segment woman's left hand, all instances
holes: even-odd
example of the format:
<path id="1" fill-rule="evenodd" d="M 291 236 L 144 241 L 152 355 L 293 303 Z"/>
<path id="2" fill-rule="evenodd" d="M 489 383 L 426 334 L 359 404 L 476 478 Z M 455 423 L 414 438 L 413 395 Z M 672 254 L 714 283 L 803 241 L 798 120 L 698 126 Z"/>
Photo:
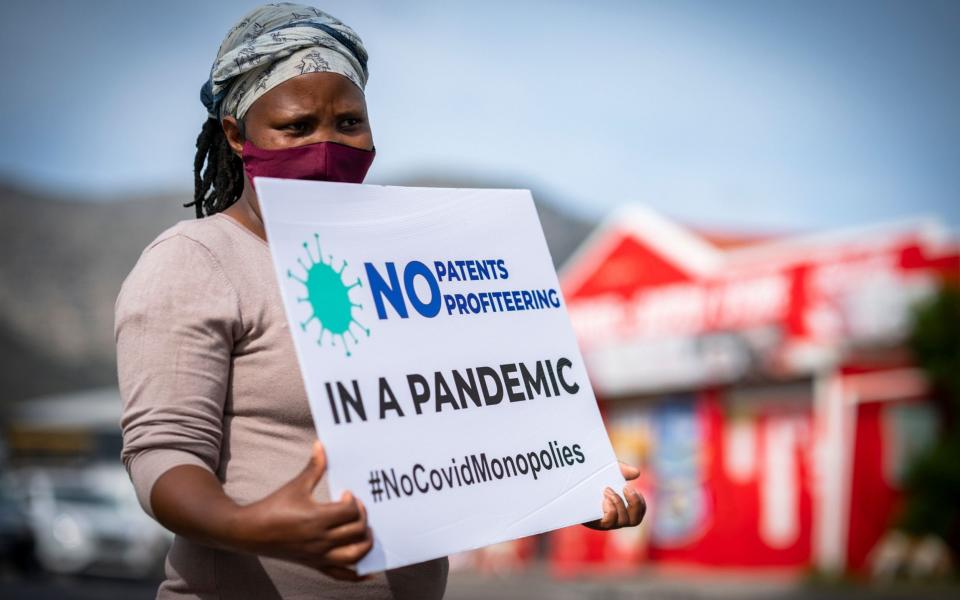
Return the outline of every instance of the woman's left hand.
<path id="1" fill-rule="evenodd" d="M 592 529 L 603 531 L 617 529 L 623 527 L 631 527 L 639 525 L 646 513 L 646 504 L 643 496 L 629 484 L 622 490 L 627 500 L 625 505 L 622 498 L 609 487 L 604 490 L 603 499 L 603 515 L 600 519 L 582 524 Z M 619 463 L 624 478 L 628 481 L 635 479 L 639 476 L 639 470 L 623 463 Z"/>

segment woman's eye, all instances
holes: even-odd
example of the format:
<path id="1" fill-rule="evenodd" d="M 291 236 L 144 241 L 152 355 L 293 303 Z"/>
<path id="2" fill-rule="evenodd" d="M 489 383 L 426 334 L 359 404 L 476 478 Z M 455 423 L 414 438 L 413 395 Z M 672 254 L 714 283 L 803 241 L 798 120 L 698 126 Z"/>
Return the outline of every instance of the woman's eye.
<path id="1" fill-rule="evenodd" d="M 305 133 L 308 129 L 308 124 L 304 122 L 296 122 L 284 126 L 283 129 L 291 132 L 297 134 Z"/>

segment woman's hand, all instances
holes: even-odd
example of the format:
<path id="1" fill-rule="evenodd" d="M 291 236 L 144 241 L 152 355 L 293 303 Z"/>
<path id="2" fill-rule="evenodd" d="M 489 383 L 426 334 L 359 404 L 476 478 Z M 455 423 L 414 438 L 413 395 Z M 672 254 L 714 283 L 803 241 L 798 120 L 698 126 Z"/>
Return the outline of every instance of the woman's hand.
<path id="1" fill-rule="evenodd" d="M 302 472 L 282 487 L 262 500 L 240 508 L 236 517 L 238 535 L 237 544 L 244 551 L 296 561 L 313 567 L 333 578 L 354 581 L 364 579 L 349 568 L 369 552 L 373 544 L 372 533 L 367 523 L 365 506 L 349 492 L 344 492 L 339 501 L 323 503 L 314 499 L 312 493 L 326 469 L 325 453 L 321 442 L 315 441 L 311 458 Z"/>
<path id="2" fill-rule="evenodd" d="M 623 491 L 627 501 L 626 506 L 622 498 L 609 487 L 604 490 L 603 501 L 603 515 L 600 519 L 582 524 L 592 529 L 605 531 L 625 527 L 638 526 L 646 513 L 646 502 L 640 493 L 633 489 L 632 485 L 626 485 Z M 629 481 L 637 478 L 641 472 L 635 468 L 620 462 L 620 468 L 624 478 Z"/>

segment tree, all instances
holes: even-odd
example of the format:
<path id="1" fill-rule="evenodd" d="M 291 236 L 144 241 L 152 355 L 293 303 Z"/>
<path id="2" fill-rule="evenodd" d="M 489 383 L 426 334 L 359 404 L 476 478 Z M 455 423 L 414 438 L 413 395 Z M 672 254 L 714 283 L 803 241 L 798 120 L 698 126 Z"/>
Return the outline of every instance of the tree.
<path id="1" fill-rule="evenodd" d="M 918 364 L 927 374 L 932 385 L 934 398 L 942 412 L 944 426 L 939 439 L 909 467 L 905 480 L 906 503 L 901 518 L 900 528 L 914 535 L 936 534 L 944 539 L 954 552 L 960 552 L 960 421 L 960 302 L 960 286 L 944 285 L 934 296 L 917 307 L 909 342 Z"/>

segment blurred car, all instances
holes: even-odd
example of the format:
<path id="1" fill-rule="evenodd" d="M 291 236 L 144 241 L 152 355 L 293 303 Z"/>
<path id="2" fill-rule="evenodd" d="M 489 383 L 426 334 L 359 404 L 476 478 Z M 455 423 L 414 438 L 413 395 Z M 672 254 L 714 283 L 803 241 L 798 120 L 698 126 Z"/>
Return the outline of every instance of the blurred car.
<path id="1" fill-rule="evenodd" d="M 44 570 L 59 574 L 95 573 L 139 578 L 153 576 L 161 571 L 173 535 L 145 515 L 138 502 L 125 472 L 119 465 L 98 465 L 79 468 L 32 468 L 21 473 L 28 498 L 29 520 L 34 539 L 36 560 Z"/>
<path id="2" fill-rule="evenodd" d="M 11 568 L 18 572 L 23 573 L 32 571 L 36 568 L 33 530 L 29 522 L 29 512 L 25 498 L 12 479 L 4 473 L 0 478 L 0 565 L 5 569 Z"/>

